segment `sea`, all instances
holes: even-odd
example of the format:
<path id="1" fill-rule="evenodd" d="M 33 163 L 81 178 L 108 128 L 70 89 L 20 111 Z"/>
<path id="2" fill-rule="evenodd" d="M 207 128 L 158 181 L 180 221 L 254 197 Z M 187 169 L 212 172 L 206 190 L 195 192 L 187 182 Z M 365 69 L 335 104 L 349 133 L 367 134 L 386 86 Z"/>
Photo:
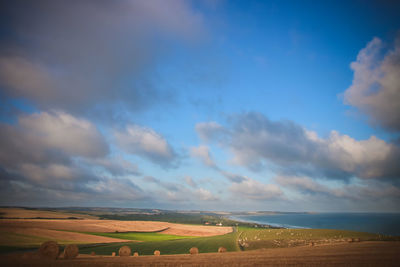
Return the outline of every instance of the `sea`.
<path id="1" fill-rule="evenodd" d="M 231 219 L 247 222 L 252 222 L 260 224 L 265 224 L 278 227 L 293 228 L 318 229 L 328 229 L 349 230 L 395 236 L 400 236 L 400 213 L 279 213 L 271 215 L 242 215 L 230 216 Z"/>

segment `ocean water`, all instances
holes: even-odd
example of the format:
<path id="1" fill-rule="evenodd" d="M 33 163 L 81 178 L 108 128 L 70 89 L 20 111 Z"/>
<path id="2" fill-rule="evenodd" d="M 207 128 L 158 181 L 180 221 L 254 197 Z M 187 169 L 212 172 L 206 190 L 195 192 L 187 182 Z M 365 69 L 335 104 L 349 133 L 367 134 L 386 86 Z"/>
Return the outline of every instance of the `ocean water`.
<path id="1" fill-rule="evenodd" d="M 400 213 L 283 213 L 285 214 L 267 215 L 249 215 L 231 216 L 232 219 L 269 225 L 290 228 L 300 228 L 323 229 L 332 229 L 349 230 L 374 233 L 389 235 L 400 236 Z"/>

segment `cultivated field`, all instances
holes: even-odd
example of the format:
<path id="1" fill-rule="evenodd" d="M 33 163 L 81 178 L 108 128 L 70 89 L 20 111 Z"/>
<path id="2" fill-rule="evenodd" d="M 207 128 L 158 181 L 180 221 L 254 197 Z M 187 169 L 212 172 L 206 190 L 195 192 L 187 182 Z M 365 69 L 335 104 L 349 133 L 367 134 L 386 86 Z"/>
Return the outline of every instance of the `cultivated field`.
<path id="1" fill-rule="evenodd" d="M 2 263 L 6 266 L 56 266 L 60 267 L 75 266 L 178 266 L 292 266 L 398 266 L 400 259 L 400 242 L 372 242 L 368 242 L 332 244 L 321 246 L 267 249 L 242 252 L 212 253 L 193 255 L 173 255 L 126 257 L 113 257 L 109 256 L 105 257 L 82 255 L 75 259 L 69 260 L 46 261 L 38 259 L 25 259 L 18 254 L 2 256 Z"/>
<path id="2" fill-rule="evenodd" d="M 93 219 L 91 215 L 86 215 L 48 211 L 17 209 L 2 209 L 2 217 L 21 218 L 40 217 L 41 219 L 0 219 L 0 248 L 15 247 L 19 247 L 26 248 L 38 246 L 43 242 L 47 240 L 54 240 L 61 244 L 98 244 L 143 241 L 162 241 L 176 239 L 181 239 L 195 237 L 203 237 L 221 235 L 232 232 L 232 227 L 224 227 L 193 225 L 186 225 L 173 223 L 153 221 L 126 221 Z M 53 219 L 42 219 L 43 218 L 55 218 Z"/>
<path id="3" fill-rule="evenodd" d="M 98 219 L 98 217 L 85 214 L 67 212 L 55 211 L 49 211 L 32 209 L 16 208 L 0 208 L 0 217 L 4 218 L 17 219 L 15 218 L 24 219 L 42 218 L 57 219 L 67 219 L 71 218 L 80 219 Z"/>

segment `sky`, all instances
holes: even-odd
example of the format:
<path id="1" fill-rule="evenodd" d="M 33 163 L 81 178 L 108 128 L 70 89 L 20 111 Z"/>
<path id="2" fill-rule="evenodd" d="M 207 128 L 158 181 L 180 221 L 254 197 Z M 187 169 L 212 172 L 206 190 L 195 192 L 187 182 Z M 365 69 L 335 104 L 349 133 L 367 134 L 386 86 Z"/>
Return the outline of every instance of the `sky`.
<path id="1" fill-rule="evenodd" d="M 64 1 L 60 0 L 10 1 L 0 1 L 0 206 L 64 207 L 68 206 L 149 208 L 187 210 L 239 211 L 400 212 L 400 18 L 400 4 L 396 1 L 293 1 L 153 0 L 149 1 L 129 0 L 106 1 L 98 0 Z"/>

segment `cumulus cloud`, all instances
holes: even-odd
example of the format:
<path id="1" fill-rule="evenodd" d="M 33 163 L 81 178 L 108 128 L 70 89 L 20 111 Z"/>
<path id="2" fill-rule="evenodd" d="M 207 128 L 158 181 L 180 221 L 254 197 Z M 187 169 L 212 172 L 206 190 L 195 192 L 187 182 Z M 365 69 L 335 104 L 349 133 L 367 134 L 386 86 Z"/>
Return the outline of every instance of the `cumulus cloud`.
<path id="1" fill-rule="evenodd" d="M 108 147 L 103 137 L 94 124 L 84 119 L 80 119 L 63 112 L 58 112 L 56 111 L 51 113 L 45 112 L 37 113 L 21 116 L 18 121 L 21 131 L 30 136 L 45 147 L 54 149 L 58 149 L 70 155 L 88 157 L 102 157 L 108 153 Z"/>
<path id="2" fill-rule="evenodd" d="M 210 147 L 203 145 L 201 145 L 197 147 L 192 147 L 190 150 L 190 152 L 193 158 L 194 157 L 199 158 L 203 163 L 205 165 L 213 168 L 217 168 L 217 167 L 210 153 L 209 148 Z"/>
<path id="3" fill-rule="evenodd" d="M 2 149 L 0 151 L 0 164 L 4 167 L 8 167 L 12 168 L 24 163 L 43 164 L 51 162 L 64 164 L 70 162 L 70 156 L 90 158 L 95 158 L 102 157 L 108 154 L 109 150 L 108 146 L 102 135 L 94 125 L 85 119 L 77 118 L 63 112 L 58 112 L 44 112 L 27 115 L 23 115 L 18 118 L 18 122 L 14 125 L 4 124 L 0 124 L 0 144 Z"/>
<path id="4" fill-rule="evenodd" d="M 274 200 L 279 199 L 283 197 L 283 193 L 281 189 L 277 185 L 273 184 L 264 184 L 256 180 L 250 178 L 246 178 L 246 179 L 239 182 L 232 183 L 229 189 L 234 195 L 247 199 L 256 200 Z"/>
<path id="5" fill-rule="evenodd" d="M 159 86 L 160 80 L 155 83 L 154 70 L 155 63 L 168 51 L 168 42 L 178 40 L 188 44 L 201 38 L 204 33 L 202 16 L 193 10 L 189 2 L 180 0 L 164 1 L 115 1 L 111 4 L 106 1 L 85 0 L 81 1 L 61 1 L 41 0 L 30 2 L 16 0 L 0 4 L 0 16 L 2 20 L 2 44 L 0 48 L 0 83 L 3 96 L 24 99 L 42 110 L 61 109 L 73 114 L 99 114 L 101 110 L 105 114 L 117 106 L 132 111 L 143 109 L 155 103 L 167 103 L 171 92 L 167 92 Z"/>
<path id="6" fill-rule="evenodd" d="M 387 51 L 383 55 L 384 45 L 380 38 L 375 38 L 366 45 L 359 53 L 356 61 L 351 63 L 351 68 L 354 72 L 352 85 L 345 91 L 344 96 L 345 103 L 356 107 L 368 116 L 372 124 L 379 125 L 392 131 L 400 131 L 400 39 L 400 35 L 393 48 Z"/>
<path id="7" fill-rule="evenodd" d="M 96 161 L 106 156 L 109 152 L 108 146 L 103 136 L 93 124 L 84 119 L 75 117 L 64 112 L 54 111 L 21 115 L 15 124 L 0 124 L 0 166 L 11 182 L 33 186 L 38 186 L 54 190 L 80 191 L 87 182 L 100 179 L 79 163 L 83 161 Z"/>
<path id="8" fill-rule="evenodd" d="M 400 167 L 395 163 L 400 161 L 400 150 L 398 146 L 392 143 L 388 143 L 374 136 L 364 140 L 357 140 L 347 135 L 343 135 L 335 131 L 331 132 L 328 138 L 321 138 L 316 133 L 290 121 L 271 121 L 261 113 L 246 113 L 232 117 L 234 122 L 225 129 L 226 135 L 219 143 L 233 152 L 233 162 L 253 169 L 258 169 L 268 164 L 282 172 L 303 173 L 310 175 L 339 179 L 347 179 L 354 176 L 361 178 L 397 178 L 400 174 Z"/>
<path id="9" fill-rule="evenodd" d="M 117 144 L 120 148 L 128 153 L 138 155 L 144 157 L 157 164 L 164 167 L 168 167 L 172 166 L 177 157 L 176 153 L 164 137 L 163 137 L 152 129 L 149 128 L 131 124 L 126 126 L 126 128 L 120 131 L 115 131 L 114 136 Z"/>
<path id="10" fill-rule="evenodd" d="M 204 122 L 198 123 L 195 125 L 195 129 L 197 133 L 202 140 L 207 142 L 210 141 L 214 140 L 218 140 L 225 134 L 226 130 L 223 126 L 217 123 L 212 121 L 213 122 Z"/>

